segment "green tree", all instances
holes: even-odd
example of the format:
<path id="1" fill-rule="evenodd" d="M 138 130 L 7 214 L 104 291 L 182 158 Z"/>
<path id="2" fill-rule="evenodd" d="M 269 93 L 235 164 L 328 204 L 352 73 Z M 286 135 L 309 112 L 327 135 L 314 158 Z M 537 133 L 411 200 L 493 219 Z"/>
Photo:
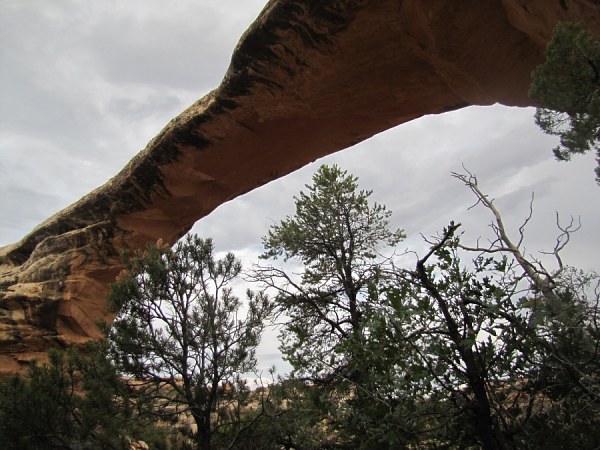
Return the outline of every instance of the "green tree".
<path id="1" fill-rule="evenodd" d="M 533 80 L 529 95 L 539 103 L 535 116 L 536 122 L 545 133 L 560 136 L 560 145 L 553 150 L 557 160 L 568 161 L 572 155 L 585 153 L 593 149 L 598 157 L 598 165 L 596 169 L 596 180 L 600 184 L 600 41 L 592 35 L 583 23 L 565 23 L 556 24 L 553 36 L 546 49 L 544 63 L 536 68 L 532 75 Z"/>
<path id="2" fill-rule="evenodd" d="M 244 435 L 242 448 L 250 450 L 277 449 L 305 449 L 328 448 L 328 444 L 335 441 L 335 437 L 321 408 L 319 408 L 322 391 L 318 388 L 301 380 L 280 378 L 269 385 L 260 398 L 261 402 L 262 416 L 254 423 L 249 432 Z"/>
<path id="3" fill-rule="evenodd" d="M 530 320 L 527 339 L 534 342 L 536 352 L 530 357 L 531 368 L 527 375 L 531 381 L 528 389 L 539 393 L 544 406 L 539 408 L 524 428 L 524 433 L 519 436 L 521 445 L 531 448 L 599 448 L 600 443 L 600 275 L 594 272 L 586 273 L 567 266 L 555 280 L 555 297 L 535 298 L 526 299 L 523 306 L 527 308 Z"/>
<path id="4" fill-rule="evenodd" d="M 455 175 L 473 191 L 477 198 L 494 216 L 492 227 L 496 235 L 489 247 L 470 248 L 461 244 L 457 224 L 451 223 L 438 239 L 432 240 L 430 251 L 416 262 L 416 269 L 398 269 L 396 281 L 375 295 L 382 296 L 381 306 L 371 317 L 369 339 L 363 344 L 361 362 L 372 367 L 370 384 L 356 386 L 368 393 L 350 412 L 361 437 L 360 448 L 399 448 L 409 444 L 420 448 L 477 447 L 488 449 L 524 448 L 594 448 L 598 446 L 600 435 L 594 431 L 600 422 L 600 406 L 598 309 L 600 278 L 595 274 L 583 274 L 563 266 L 560 252 L 577 226 L 574 222 L 563 228 L 550 255 L 555 257 L 557 268 L 549 271 L 541 262 L 524 256 L 522 249 L 524 225 L 517 241 L 511 240 L 499 212 L 491 200 L 479 190 L 475 176 Z M 477 254 L 470 264 L 461 263 L 461 255 Z"/>
<path id="5" fill-rule="evenodd" d="M 301 277 L 294 276 L 294 271 L 268 266 L 258 266 L 254 272 L 254 277 L 277 291 L 276 303 L 279 311 L 287 316 L 282 338 L 282 351 L 297 372 L 315 378 L 335 375 L 343 372 L 351 355 L 340 345 L 352 334 L 361 333 L 362 319 L 369 308 L 367 288 L 380 275 L 382 266 L 390 262 L 378 252 L 395 247 L 404 236 L 402 230 L 390 231 L 389 226 L 390 213 L 383 205 L 369 203 L 370 191 L 358 190 L 357 178 L 336 166 L 322 165 L 314 175 L 311 184 L 295 198 L 296 213 L 270 228 L 263 240 L 265 251 L 262 259 L 282 259 L 301 265 Z"/>
<path id="6" fill-rule="evenodd" d="M 271 303 L 265 295 L 247 291 L 247 303 L 243 306 L 241 300 L 233 294 L 231 285 L 241 273 L 241 263 L 230 253 L 216 260 L 212 240 L 189 235 L 172 249 L 152 246 L 127 262 L 127 275 L 112 285 L 109 297 L 111 306 L 119 313 L 108 333 L 112 358 L 121 372 L 133 376 L 138 382 L 137 391 L 140 395 L 154 399 L 157 414 L 164 418 L 170 417 L 176 422 L 187 416 L 192 418 L 193 426 L 181 428 L 199 449 L 230 447 L 234 445 L 238 437 L 252 425 L 243 414 L 243 408 L 250 402 L 250 395 L 241 374 L 256 371 L 255 350 L 271 309 Z M 242 305 L 247 311 L 242 319 Z"/>
<path id="7" fill-rule="evenodd" d="M 33 360 L 25 376 L 15 376 L 0 384 L 0 441 L 5 449 L 113 449 L 129 449 L 131 441 L 143 440 L 154 448 L 166 448 L 166 432 L 157 430 L 145 414 L 145 405 L 135 401 L 132 390 L 118 374 L 111 362 L 107 359 L 103 346 L 99 344 L 87 348 L 85 355 L 73 349 L 66 352 L 55 350 L 49 352 L 48 363 L 38 364 Z"/>
<path id="8" fill-rule="evenodd" d="M 468 303 L 471 296 L 492 309 L 504 307 L 509 300 L 502 295 L 500 287 L 490 276 L 493 268 L 500 268 L 492 260 L 480 259 L 470 271 L 463 267 L 456 251 L 459 242 L 453 237 L 458 225 L 451 224 L 427 254 L 418 260 L 415 269 L 398 269 L 398 279 L 381 292 L 381 307 L 371 318 L 369 339 L 365 342 L 361 362 L 371 367 L 369 384 L 356 386 L 367 393 L 362 401 L 353 403 L 352 419 L 361 437 L 360 448 L 408 448 L 413 444 L 425 448 L 454 444 L 460 448 L 481 447 L 486 449 L 505 448 L 498 433 L 488 388 L 494 381 L 505 376 L 506 363 L 517 353 L 512 347 L 494 349 L 495 335 L 510 340 L 502 333 L 511 334 L 511 327 L 505 330 L 488 308 Z"/>
<path id="9" fill-rule="evenodd" d="M 369 333 L 366 319 L 375 306 L 369 295 L 370 286 L 379 283 L 392 268 L 392 258 L 395 247 L 404 237 L 402 230 L 390 231 L 390 212 L 383 206 L 370 201 L 371 191 L 359 190 L 357 178 L 336 166 L 322 165 L 313 176 L 312 183 L 295 198 L 295 214 L 272 226 L 263 240 L 265 250 L 262 259 L 283 259 L 282 267 L 256 266 L 252 277 L 276 291 L 275 303 L 283 323 L 280 348 L 295 370 L 287 385 L 294 384 L 293 399 L 286 403 L 289 407 L 281 417 L 287 431 L 287 445 L 311 448 L 353 448 L 356 436 L 343 424 L 347 419 L 345 404 L 362 394 L 354 390 L 356 382 L 367 377 L 368 368 L 357 363 L 359 346 L 348 346 L 348 342 L 364 342 Z"/>
<path id="10" fill-rule="evenodd" d="M 309 193 L 296 198 L 297 214 L 273 227 L 265 240 L 266 256 L 300 260 L 303 269 L 311 263 L 309 274 L 294 278 L 282 269 L 259 267 L 257 276 L 279 292 L 277 300 L 281 312 L 295 311 L 285 333 L 284 350 L 294 365 L 310 376 L 286 381 L 288 400 L 273 407 L 273 442 L 285 448 L 350 448 L 354 449 L 453 448 L 513 449 L 518 448 L 596 448 L 600 442 L 599 428 L 600 356 L 599 314 L 600 278 L 595 273 L 583 274 L 563 265 L 560 254 L 578 225 L 574 220 L 565 227 L 557 223 L 560 233 L 553 249 L 545 255 L 557 263 L 553 271 L 523 251 L 524 229 L 531 218 L 532 208 L 515 241 L 511 238 L 496 206 L 479 188 L 475 176 L 454 174 L 494 216 L 491 228 L 495 234 L 489 246 L 471 248 L 460 243 L 459 224 L 451 223 L 438 238 L 430 240 L 431 248 L 411 269 L 395 268 L 388 259 L 367 261 L 373 276 L 364 277 L 359 296 L 360 317 L 353 328 L 351 312 L 343 295 L 330 304 L 327 287 L 343 285 L 335 274 L 343 252 L 335 253 L 335 231 L 334 213 L 319 214 L 335 195 L 319 196 L 316 182 Z M 318 278 L 324 267 L 326 276 Z M 326 226 L 319 228 L 324 216 Z"/>

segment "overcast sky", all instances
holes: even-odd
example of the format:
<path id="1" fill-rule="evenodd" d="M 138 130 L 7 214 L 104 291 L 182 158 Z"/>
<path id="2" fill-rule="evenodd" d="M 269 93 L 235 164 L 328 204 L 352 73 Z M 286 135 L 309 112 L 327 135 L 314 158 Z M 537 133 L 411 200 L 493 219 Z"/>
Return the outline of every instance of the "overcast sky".
<path id="1" fill-rule="evenodd" d="M 28 0 L 3 0 L 0 4 L 0 190 L 0 246 L 15 242 L 45 219 L 108 180 L 154 137 L 170 119 L 218 85 L 226 70 L 235 44 L 263 7 L 265 0 L 127 0 L 59 0 L 51 2 Z M 261 239 L 270 225 L 293 212 L 293 198 L 304 186 L 321 163 L 337 164 L 359 177 L 361 187 L 374 190 L 372 198 L 393 210 L 394 226 L 404 228 L 408 236 L 402 247 L 423 251 L 421 235 L 433 235 L 451 220 L 462 222 L 466 237 L 488 236 L 489 215 L 480 208 L 468 210 L 475 199 L 450 173 L 461 170 L 463 164 L 478 176 L 482 188 L 494 198 L 510 227 L 516 228 L 527 214 L 531 193 L 535 192 L 534 217 L 527 231 L 526 248 L 532 254 L 552 248 L 556 234 L 555 213 L 565 220 L 581 215 L 582 227 L 564 253 L 566 263 L 586 269 L 599 269 L 597 259 L 600 224 L 600 188 L 594 183 L 594 156 L 576 158 L 572 163 L 557 163 L 550 152 L 556 141 L 542 134 L 533 123 L 533 108 L 473 107 L 439 116 L 427 116 L 383 133 L 363 143 L 313 163 L 296 172 L 227 203 L 197 224 L 192 231 L 214 239 L 218 249 L 235 251 L 249 266 L 261 251 Z M 262 365 L 276 361 L 274 341 L 270 336 L 262 350 Z"/>

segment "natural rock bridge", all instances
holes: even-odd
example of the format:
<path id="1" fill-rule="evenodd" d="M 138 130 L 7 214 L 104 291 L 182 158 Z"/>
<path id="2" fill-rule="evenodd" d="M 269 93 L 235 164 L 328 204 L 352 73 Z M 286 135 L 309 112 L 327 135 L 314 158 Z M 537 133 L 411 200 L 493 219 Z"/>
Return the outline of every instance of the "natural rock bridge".
<path id="1" fill-rule="evenodd" d="M 42 357 L 49 347 L 74 345 L 99 336 L 94 320 L 107 316 L 104 300 L 107 288 L 121 269 L 119 256 L 121 249 L 137 249 L 159 239 L 171 244 L 188 231 L 194 223 L 221 204 L 327 154 L 343 149 L 382 131 L 426 114 L 436 114 L 470 105 L 530 105 L 527 93 L 532 69 L 542 61 L 543 51 L 557 20 L 585 20 L 595 32 L 600 31 L 599 2 L 592 0 L 341 0 L 318 1 L 272 0 L 239 42 L 221 85 L 170 122 L 122 171 L 104 185 L 44 222 L 19 242 L 0 249 L 0 373 L 18 372 L 29 359 Z"/>

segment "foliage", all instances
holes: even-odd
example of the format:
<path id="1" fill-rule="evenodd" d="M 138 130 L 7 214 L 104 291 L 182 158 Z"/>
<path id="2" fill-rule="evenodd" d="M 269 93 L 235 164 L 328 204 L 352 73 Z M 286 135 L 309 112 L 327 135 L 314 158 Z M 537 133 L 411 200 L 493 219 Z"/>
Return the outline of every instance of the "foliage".
<path id="1" fill-rule="evenodd" d="M 247 293 L 246 315 L 241 314 L 242 303 L 231 288 L 242 268 L 232 253 L 216 260 L 212 241 L 189 236 L 173 249 L 154 246 L 128 260 L 126 273 L 112 286 L 109 298 L 118 316 L 108 332 L 109 341 L 84 357 L 76 352 L 50 354 L 50 365 L 32 364 L 27 381 L 17 377 L 0 386 L 0 439 L 10 448 L 128 448 L 128 439 L 143 439 L 155 448 L 406 449 L 433 449 L 600 448 L 600 274 L 580 271 L 563 264 L 561 253 L 579 226 L 574 220 L 565 226 L 557 220 L 559 234 L 554 247 L 539 260 L 523 251 L 524 233 L 533 208 L 513 239 L 491 197 L 481 191 L 473 174 L 454 174 L 494 217 L 490 227 L 494 235 L 487 245 L 465 246 L 459 225 L 452 221 L 438 236 L 427 240 L 431 248 L 408 269 L 394 264 L 392 248 L 404 237 L 401 231 L 389 232 L 390 213 L 383 206 L 369 204 L 370 191 L 358 191 L 357 179 L 336 167 L 321 166 L 309 187 L 296 198 L 296 214 L 271 227 L 264 241 L 266 258 L 300 262 L 301 275 L 272 266 L 255 268 L 252 277 L 278 292 L 274 304 L 263 294 Z M 252 393 L 240 375 L 256 368 L 255 352 L 264 324 L 276 306 L 284 325 L 282 349 L 297 373 Z M 149 421 L 179 429 L 180 436 L 174 439 L 157 430 Z"/>
<path id="2" fill-rule="evenodd" d="M 568 267 L 556 279 L 556 296 L 548 298 L 542 303 L 536 297 L 523 305 L 529 309 L 530 327 L 528 331 L 538 345 L 538 355 L 529 374 L 531 389 L 536 389 L 542 393 L 543 403 L 527 427 L 528 438 L 526 442 L 532 448 L 600 448 L 600 275 L 594 272 L 587 273 Z"/>
<path id="3" fill-rule="evenodd" d="M 72 349 L 65 353 L 55 350 L 50 350 L 47 364 L 31 363 L 26 376 L 15 376 L 0 384 L 0 441 L 5 449 L 90 449 L 94 448 L 113 449 L 129 449 L 130 441 L 142 440 L 156 448 L 166 448 L 166 433 L 156 429 L 143 418 L 144 405 L 134 402 L 129 387 L 118 375 L 114 367 L 106 358 L 102 345 L 89 347 L 84 355 Z"/>
<path id="4" fill-rule="evenodd" d="M 261 396 L 262 415 L 244 436 L 240 448 L 251 450 L 274 449 L 308 449 L 325 448 L 332 443 L 332 435 L 330 431 L 330 422 L 327 418 L 327 414 L 322 405 L 329 404 L 329 399 L 325 402 L 320 401 L 321 391 L 313 385 L 300 380 L 280 378 L 256 394 Z"/>
<path id="5" fill-rule="evenodd" d="M 232 445 L 251 423 L 245 423 L 240 412 L 249 401 L 249 390 L 241 375 L 256 369 L 255 351 L 267 318 L 272 310 L 267 296 L 248 291 L 245 317 L 241 318 L 242 301 L 233 294 L 231 286 L 241 271 L 241 263 L 230 253 L 216 260 L 212 241 L 189 235 L 175 246 L 174 250 L 164 247 L 150 246 L 147 251 L 130 259 L 127 264 L 127 275 L 111 286 L 109 300 L 114 310 L 120 312 L 109 331 L 110 352 L 119 370 L 134 377 L 138 382 L 137 390 L 140 395 L 153 399 L 157 416 L 179 422 L 187 416 L 192 418 L 193 426 L 180 428 L 200 448 L 218 448 Z"/>
<path id="6" fill-rule="evenodd" d="M 596 179 L 600 184 L 600 40 L 594 38 L 583 23 L 558 23 L 545 52 L 546 61 L 532 73 L 533 80 L 529 95 L 541 105 L 536 111 L 535 121 L 545 133 L 559 136 L 561 145 L 553 150 L 558 160 L 569 160 L 571 155 L 584 153 L 594 149 L 598 156 L 598 166 L 596 170 Z"/>
<path id="7" fill-rule="evenodd" d="M 596 273 L 585 274 L 563 266 L 559 254 L 576 226 L 561 227 L 561 235 L 553 251 L 558 267 L 555 271 L 547 270 L 541 262 L 526 258 L 521 251 L 522 236 L 517 243 L 509 238 L 499 212 L 488 197 L 481 192 L 474 177 L 457 175 L 494 215 L 493 229 L 497 234 L 490 247 L 469 248 L 461 244 L 456 232 L 460 225 L 451 223 L 432 244 L 431 250 L 417 261 L 415 269 L 398 269 L 396 281 L 378 293 L 380 308 L 370 317 L 370 337 L 364 344 L 360 363 L 370 368 L 369 377 L 355 387 L 366 394 L 349 413 L 361 439 L 360 448 L 399 448 L 417 445 L 421 448 L 473 447 L 489 449 L 525 448 L 595 448 L 599 445 L 600 434 L 595 431 L 600 423 L 600 402 L 598 304 L 600 297 L 600 278 Z M 470 265 L 461 262 L 461 254 L 469 255 L 477 252 Z"/>
<path id="8" fill-rule="evenodd" d="M 351 355 L 340 345 L 353 334 L 361 332 L 361 320 L 369 308 L 367 288 L 379 275 L 387 260 L 377 253 L 386 248 L 393 248 L 404 236 L 401 230 L 389 231 L 390 213 L 383 205 L 369 203 L 370 191 L 358 190 L 357 178 L 335 166 L 322 165 L 316 172 L 310 185 L 295 198 L 296 213 L 271 227 L 263 241 L 266 250 L 262 259 L 276 259 L 280 257 L 301 264 L 302 276 L 296 277 L 289 271 L 269 266 L 256 267 L 253 277 L 278 291 L 276 302 L 279 310 L 289 318 L 282 334 L 283 340 L 281 349 L 298 374 L 308 374 L 314 378 L 329 376 L 343 370 Z"/>
<path id="9" fill-rule="evenodd" d="M 339 173 L 328 180 L 328 170 L 319 170 L 310 191 L 296 199 L 297 214 L 271 229 L 265 240 L 268 257 L 298 258 L 306 269 L 298 282 L 281 269 L 260 268 L 258 278 L 279 290 L 278 305 L 282 313 L 290 317 L 283 347 L 289 360 L 308 375 L 305 379 L 293 378 L 272 389 L 270 423 L 274 442 L 285 448 L 351 448 L 356 449 L 453 448 L 513 449 L 518 448 L 596 448 L 600 443 L 600 401 L 598 305 L 600 298 L 600 277 L 594 273 L 582 273 L 563 265 L 560 254 L 579 225 L 573 221 L 564 227 L 557 221 L 560 234 L 553 249 L 545 255 L 557 264 L 552 271 L 541 261 L 523 253 L 524 231 L 533 211 L 520 228 L 517 240 L 512 239 L 493 201 L 480 190 L 475 176 L 454 174 L 493 216 L 491 228 L 495 235 L 488 246 L 468 247 L 461 243 L 460 224 L 450 223 L 438 237 L 428 241 L 432 248 L 410 268 L 400 268 L 385 259 L 367 260 L 368 273 L 360 287 L 359 320 L 353 323 L 349 299 L 329 294 L 333 287 L 344 293 L 342 278 L 336 271 L 343 251 L 331 251 L 345 239 L 335 237 L 334 213 L 321 213 L 330 198 L 335 198 L 338 186 L 321 199 L 319 189 L 337 185 Z M 353 192 L 357 185 L 348 183 L 348 191 Z M 277 403 L 278 393 L 286 399 Z"/>

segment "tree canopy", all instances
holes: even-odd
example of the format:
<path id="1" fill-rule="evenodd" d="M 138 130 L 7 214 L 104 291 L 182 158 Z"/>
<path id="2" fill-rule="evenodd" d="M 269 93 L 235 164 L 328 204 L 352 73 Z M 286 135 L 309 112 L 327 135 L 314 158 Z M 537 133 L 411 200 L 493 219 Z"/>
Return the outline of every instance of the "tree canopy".
<path id="1" fill-rule="evenodd" d="M 336 166 L 322 165 L 314 175 L 311 184 L 295 198 L 295 214 L 272 226 L 263 240 L 265 252 L 261 258 L 273 260 L 282 257 L 301 265 L 301 277 L 295 277 L 292 272 L 270 266 L 258 266 L 255 271 L 255 278 L 277 291 L 276 304 L 289 319 L 284 327 L 282 349 L 286 357 L 297 371 L 317 376 L 328 374 L 341 370 L 351 356 L 341 345 L 351 334 L 361 332 L 362 319 L 369 307 L 368 288 L 381 274 L 381 268 L 390 260 L 380 252 L 392 249 L 405 237 L 401 230 L 390 231 L 390 212 L 384 206 L 369 201 L 372 192 L 358 189 L 357 178 Z"/>
<path id="2" fill-rule="evenodd" d="M 593 448 L 600 444 L 600 434 L 584 430 L 596 429 L 600 419 L 598 367 L 600 340 L 599 317 L 600 277 L 594 273 L 583 273 L 564 265 L 560 253 L 578 227 L 576 220 L 559 227 L 556 244 L 547 256 L 554 259 L 555 269 L 523 252 L 524 234 L 530 215 L 513 237 L 492 200 L 480 190 L 475 175 L 454 174 L 492 215 L 491 230 L 495 233 L 488 246 L 469 247 L 461 242 L 460 224 L 451 222 L 438 237 L 427 240 L 432 247 L 410 268 L 384 258 L 369 260 L 368 267 L 372 274 L 359 298 L 360 318 L 353 329 L 348 304 L 326 295 L 310 297 L 306 294 L 327 292 L 323 280 L 335 279 L 335 265 L 342 253 L 323 243 L 344 241 L 333 239 L 331 214 L 321 212 L 335 194 L 322 198 L 305 194 L 295 198 L 297 214 L 272 227 L 265 240 L 268 256 L 295 257 L 301 248 L 324 253 L 321 260 L 308 253 L 307 263 L 317 271 L 325 258 L 330 258 L 324 278 L 312 274 L 295 281 L 287 271 L 272 267 L 261 268 L 259 272 L 279 293 L 277 304 L 283 314 L 283 351 L 294 367 L 303 369 L 304 377 L 289 380 L 285 403 L 279 406 L 284 413 L 274 421 L 273 430 L 286 430 L 284 442 L 314 448 L 382 449 L 417 448 L 483 448 L 488 450 L 526 448 Z M 328 180 L 322 167 L 314 176 L 319 182 Z M 317 182 L 309 187 L 309 193 L 319 193 Z M 303 200 L 310 201 L 315 209 L 304 208 Z M 317 289 L 307 281 L 318 280 Z M 348 328 L 336 329 L 340 322 Z"/>
<path id="3" fill-rule="evenodd" d="M 248 394 L 242 374 L 256 371 L 255 352 L 272 306 L 265 294 L 248 291 L 242 315 L 242 301 L 233 292 L 231 284 L 241 273 L 241 263 L 231 252 L 219 259 L 215 258 L 212 240 L 189 235 L 173 248 L 153 246 L 127 261 L 127 275 L 112 285 L 109 297 L 111 304 L 118 315 L 108 332 L 111 355 L 120 371 L 135 377 L 138 382 L 137 393 L 155 399 L 163 417 L 188 415 L 193 419 L 194 427 L 186 432 L 199 449 L 205 449 L 233 445 L 246 426 L 239 413 L 242 406 L 246 406 Z"/>
<path id="4" fill-rule="evenodd" d="M 4 450 L 84 449 L 100 449 L 129 450 L 133 441 L 144 441 L 153 448 L 166 450 L 168 430 L 157 428 L 149 411 L 149 405 L 138 401 L 131 386 L 121 377 L 107 356 L 105 345 L 90 345 L 83 353 L 71 348 L 65 352 L 54 349 L 49 352 L 48 363 L 32 362 L 25 376 L 15 376 L 0 383 L 0 441 Z"/>
<path id="5" fill-rule="evenodd" d="M 405 234 L 390 229 L 390 212 L 370 199 L 371 191 L 359 190 L 357 178 L 336 166 L 322 166 L 295 200 L 296 212 L 271 227 L 264 239 L 264 258 L 274 265 L 256 265 L 248 277 L 274 291 L 275 299 L 248 290 L 245 304 L 234 294 L 233 285 L 241 273 L 241 263 L 231 252 L 217 258 L 211 240 L 189 235 L 172 248 L 154 244 L 127 260 L 127 269 L 111 288 L 109 300 L 118 317 L 106 329 L 108 339 L 84 357 L 77 352 L 51 352 L 49 365 L 32 364 L 27 377 L 16 377 L 0 385 L 0 436 L 10 448 L 128 448 L 132 440 L 146 440 L 153 448 L 344 449 L 481 448 L 491 450 L 530 448 L 596 448 L 600 447 L 600 278 L 596 272 L 583 272 L 564 263 L 561 253 L 580 224 L 575 219 L 562 225 L 557 216 L 558 235 L 553 248 L 537 258 L 525 250 L 525 230 L 533 215 L 533 198 L 523 223 L 511 232 L 492 198 L 482 191 L 473 173 L 453 174 L 491 215 L 492 239 L 469 246 L 461 234 L 462 225 L 451 221 L 438 235 L 425 239 L 430 246 L 410 264 L 393 251 Z M 242 375 L 256 369 L 256 345 L 275 308 L 281 330 L 281 349 L 295 371 L 252 393 Z"/>
<path id="6" fill-rule="evenodd" d="M 596 181 L 600 184 L 600 40 L 592 35 L 585 24 L 564 22 L 556 25 L 553 36 L 546 49 L 545 62 L 536 68 L 532 75 L 533 80 L 530 90 L 530 96 L 539 103 L 535 117 L 536 122 L 545 133 L 560 136 L 560 145 L 553 150 L 557 159 L 567 161 L 575 154 L 582 154 L 591 150 L 596 152 L 598 159 L 596 170 Z"/>

